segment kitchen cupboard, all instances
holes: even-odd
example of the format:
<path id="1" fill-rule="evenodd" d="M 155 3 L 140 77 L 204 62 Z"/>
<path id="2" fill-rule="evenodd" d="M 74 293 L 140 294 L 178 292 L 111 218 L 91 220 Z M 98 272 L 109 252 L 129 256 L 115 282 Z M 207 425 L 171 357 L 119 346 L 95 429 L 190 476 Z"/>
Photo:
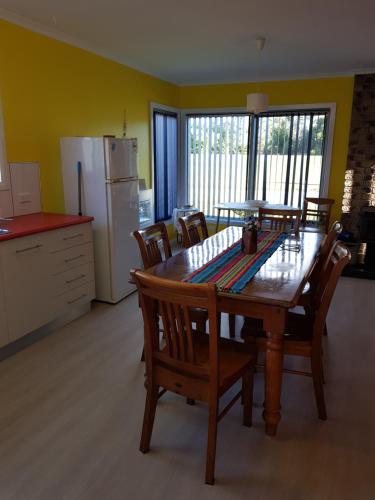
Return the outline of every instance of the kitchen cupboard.
<path id="1" fill-rule="evenodd" d="M 0 243 L 0 318 L 0 344 L 12 342 L 85 304 L 89 304 L 95 297 L 94 262 L 91 223 L 84 223 L 7 240 Z"/>

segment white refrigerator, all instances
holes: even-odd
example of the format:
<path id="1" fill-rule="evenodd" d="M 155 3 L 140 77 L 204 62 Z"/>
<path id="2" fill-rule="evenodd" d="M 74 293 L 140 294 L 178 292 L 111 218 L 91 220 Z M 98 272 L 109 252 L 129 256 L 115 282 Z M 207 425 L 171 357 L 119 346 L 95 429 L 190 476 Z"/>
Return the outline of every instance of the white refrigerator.
<path id="1" fill-rule="evenodd" d="M 101 301 L 116 303 L 134 291 L 135 287 L 129 283 L 129 273 L 132 268 L 140 267 L 139 253 L 135 239 L 131 236 L 131 232 L 139 228 L 139 210 L 137 164 L 137 139 L 119 139 L 107 137 L 61 137 L 61 151 L 65 204 L 65 213 L 89 215 L 94 217 L 93 225 L 96 287 L 96 298 Z"/>

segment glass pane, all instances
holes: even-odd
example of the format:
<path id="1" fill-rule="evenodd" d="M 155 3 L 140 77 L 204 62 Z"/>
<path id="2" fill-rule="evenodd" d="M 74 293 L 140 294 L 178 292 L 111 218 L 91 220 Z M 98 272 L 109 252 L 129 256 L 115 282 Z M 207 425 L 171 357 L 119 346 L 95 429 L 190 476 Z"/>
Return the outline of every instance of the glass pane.
<path id="1" fill-rule="evenodd" d="M 154 176 L 155 198 L 155 221 L 162 221 L 171 218 L 173 210 L 177 205 L 177 116 L 155 112 L 154 115 Z"/>
<path id="2" fill-rule="evenodd" d="M 266 200 L 271 203 L 280 204 L 285 204 L 302 207 L 304 198 L 308 196 L 319 197 L 322 172 L 327 114 L 323 112 L 315 113 L 304 113 L 267 115 L 258 117 L 257 146 L 255 163 L 254 184 L 254 198 Z"/>
<path id="3" fill-rule="evenodd" d="M 246 196 L 248 141 L 249 117 L 244 115 L 231 115 L 201 116 L 189 116 L 187 121 L 188 141 L 188 157 L 187 190 L 188 203 L 202 211 L 208 216 L 216 216 L 214 205 L 218 203 L 244 201 Z"/>

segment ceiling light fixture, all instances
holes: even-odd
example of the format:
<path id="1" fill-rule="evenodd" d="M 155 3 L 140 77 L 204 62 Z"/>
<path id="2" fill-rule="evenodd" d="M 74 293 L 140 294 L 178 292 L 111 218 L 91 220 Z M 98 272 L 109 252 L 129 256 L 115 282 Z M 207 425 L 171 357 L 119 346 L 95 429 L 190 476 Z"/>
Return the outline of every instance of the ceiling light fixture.
<path id="1" fill-rule="evenodd" d="M 247 111 L 254 114 L 258 114 L 264 112 L 268 110 L 268 94 L 258 92 L 256 93 L 252 93 L 247 95 Z M 261 57 L 261 53 L 264 47 L 266 40 L 264 37 L 256 37 L 257 61 L 257 81 L 260 82 L 260 76 Z M 259 91 L 260 89 L 260 83 L 259 84 Z"/>

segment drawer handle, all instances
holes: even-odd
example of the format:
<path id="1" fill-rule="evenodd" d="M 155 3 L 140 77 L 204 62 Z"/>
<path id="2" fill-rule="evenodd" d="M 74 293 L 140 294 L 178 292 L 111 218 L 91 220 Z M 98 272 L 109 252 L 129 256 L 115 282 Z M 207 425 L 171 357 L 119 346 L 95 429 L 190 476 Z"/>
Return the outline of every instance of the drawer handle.
<path id="1" fill-rule="evenodd" d="M 67 301 L 67 304 L 70 305 L 80 300 L 85 297 L 87 297 L 87 294 L 82 294 L 82 295 L 70 301 Z"/>
<path id="2" fill-rule="evenodd" d="M 73 239 L 80 237 L 83 237 L 84 236 L 83 233 L 81 233 L 67 237 L 64 237 L 63 240 L 65 241 Z"/>
<path id="3" fill-rule="evenodd" d="M 84 254 L 82 254 L 78 255 L 78 256 L 67 259 L 65 259 L 65 263 L 69 263 L 76 260 L 84 257 Z"/>
<path id="4" fill-rule="evenodd" d="M 68 280 L 66 280 L 66 284 L 70 284 L 81 279 L 85 278 L 87 276 L 84 274 L 81 275 L 75 278 Z"/>
<path id="5" fill-rule="evenodd" d="M 16 253 L 22 253 L 36 249 L 38 249 L 42 247 L 44 245 L 38 244 L 36 245 L 31 247 L 23 248 L 25 249 L 16 250 Z"/>

